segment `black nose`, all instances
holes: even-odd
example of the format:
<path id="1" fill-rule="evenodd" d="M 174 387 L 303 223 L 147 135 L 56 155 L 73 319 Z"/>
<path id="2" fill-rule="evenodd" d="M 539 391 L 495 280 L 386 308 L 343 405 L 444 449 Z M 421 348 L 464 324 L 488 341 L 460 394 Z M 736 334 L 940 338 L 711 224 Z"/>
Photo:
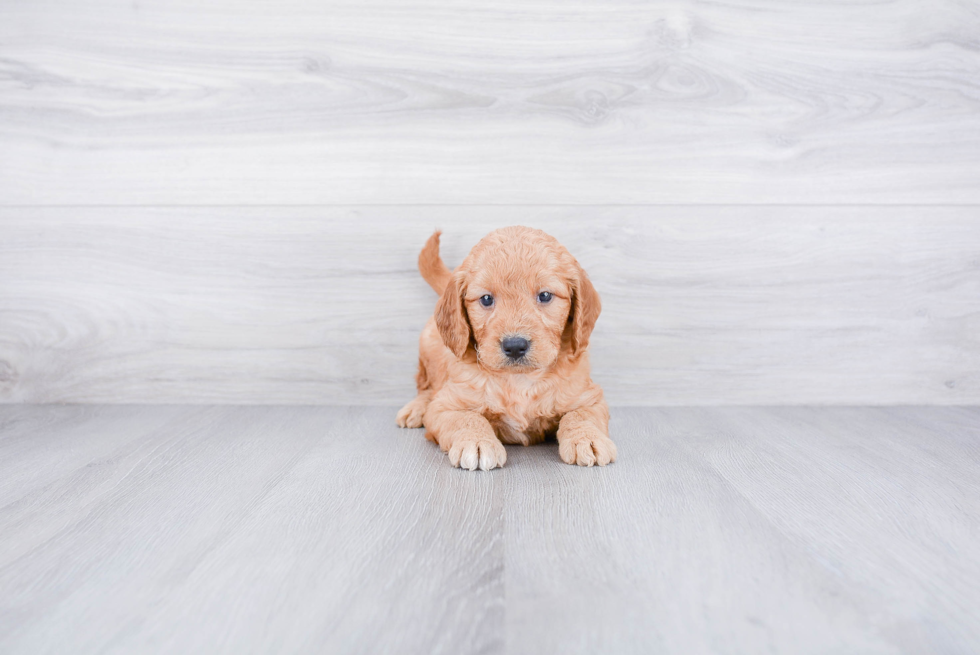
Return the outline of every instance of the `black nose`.
<path id="1" fill-rule="evenodd" d="M 511 359 L 518 359 L 525 355 L 529 348 L 530 344 L 528 340 L 520 337 L 509 337 L 502 340 L 501 344 L 503 352 Z"/>

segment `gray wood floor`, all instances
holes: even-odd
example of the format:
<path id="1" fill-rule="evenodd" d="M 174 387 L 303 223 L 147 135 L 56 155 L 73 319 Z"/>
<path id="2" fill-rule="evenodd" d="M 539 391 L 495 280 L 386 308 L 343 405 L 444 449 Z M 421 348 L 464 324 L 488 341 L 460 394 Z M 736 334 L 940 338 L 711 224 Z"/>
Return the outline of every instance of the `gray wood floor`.
<path id="1" fill-rule="evenodd" d="M 394 428 L 394 408 L 13 405 L 0 409 L 0 653 L 183 652 L 611 653 L 977 653 L 980 640 L 980 408 L 614 408 L 612 427 L 622 459 L 605 469 L 580 469 L 561 464 L 554 444 L 510 449 L 506 468 L 489 473 L 457 471 L 419 432 Z"/>

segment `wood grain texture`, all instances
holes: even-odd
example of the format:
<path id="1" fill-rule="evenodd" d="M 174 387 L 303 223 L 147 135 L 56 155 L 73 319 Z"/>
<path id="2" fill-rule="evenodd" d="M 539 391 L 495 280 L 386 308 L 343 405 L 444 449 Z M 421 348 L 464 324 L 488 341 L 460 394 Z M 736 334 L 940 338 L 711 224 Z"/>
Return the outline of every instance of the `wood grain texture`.
<path id="1" fill-rule="evenodd" d="M 23 208 L 0 208 L 0 398 L 4 402 L 49 402 L 346 404 L 401 403 L 413 397 L 418 335 L 436 299 L 415 268 L 418 249 L 436 226 L 443 227 L 445 260 L 455 266 L 483 233 L 506 224 L 527 224 L 551 231 L 580 259 L 602 295 L 604 308 L 591 343 L 594 373 L 614 405 L 980 403 L 980 218 L 975 207 L 462 207 Z"/>
<path id="2" fill-rule="evenodd" d="M 959 0 L 879 0 L 694 2 L 533 2 L 510 0 L 440 6 L 415 0 L 392 2 L 216 2 L 103 0 L 83 3 L 48 1 L 2 3 L 0 15 L 0 203 L 8 205 L 466 203 L 888 203 L 980 203 L 980 11 L 976 3 Z"/>
<path id="3" fill-rule="evenodd" d="M 394 423 L 389 415 L 340 408 L 16 408 L 4 409 L 0 451 L 4 468 L 27 470 L 37 475 L 4 489 L 0 504 L 0 579 L 4 609 L 0 617 L 0 651 L 12 652 L 458 652 L 456 644 L 478 643 L 490 648 L 499 642 L 502 605 L 500 498 L 494 477 L 472 478 L 443 465 L 441 454 L 421 438 L 378 428 Z M 39 436 L 28 444 L 10 432 Z M 7 456 L 11 446 L 25 450 L 15 459 Z M 46 464 L 62 468 L 57 475 Z"/>
<path id="4" fill-rule="evenodd" d="M 967 653 L 978 648 L 980 552 L 974 540 L 980 521 L 980 413 L 977 409 L 867 408 L 794 408 L 619 409 L 612 414 L 622 457 L 598 477 L 525 450 L 510 449 L 507 552 L 508 632 L 514 652 L 839 653 Z"/>
<path id="5" fill-rule="evenodd" d="M 509 448 L 506 468 L 488 473 L 453 470 L 435 446 L 393 424 L 395 408 L 31 406 L 0 407 L 0 651 L 7 653 L 259 652 L 444 653 L 975 653 L 980 647 L 980 408 L 613 408 L 611 428 L 621 459 L 603 470 L 562 465 L 555 444 Z"/>

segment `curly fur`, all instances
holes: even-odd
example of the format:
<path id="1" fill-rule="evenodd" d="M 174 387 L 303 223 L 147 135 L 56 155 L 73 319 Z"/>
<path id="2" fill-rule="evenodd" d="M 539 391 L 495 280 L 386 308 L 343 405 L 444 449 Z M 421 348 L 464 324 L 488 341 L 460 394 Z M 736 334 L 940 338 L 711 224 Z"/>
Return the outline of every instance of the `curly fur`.
<path id="1" fill-rule="evenodd" d="M 506 462 L 505 444 L 530 445 L 556 435 L 561 459 L 570 464 L 603 466 L 616 459 L 616 447 L 608 436 L 608 411 L 601 388 L 590 379 L 588 353 L 589 338 L 601 310 L 600 298 L 580 265 L 557 240 L 542 231 L 524 227 L 509 227 L 492 232 L 479 242 L 455 271 L 448 270 L 439 254 L 439 231 L 429 238 L 418 258 L 421 275 L 440 296 L 434 314 L 421 333 L 417 396 L 397 414 L 400 427 L 426 427 L 426 438 L 438 444 L 455 467 L 490 470 Z M 520 336 L 531 342 L 527 355 L 516 361 L 507 357 L 500 346 L 503 338 Z M 484 294 L 494 297 L 493 307 L 486 308 L 479 301 Z M 552 293 L 551 302 L 543 303 L 537 299 L 542 290 Z"/>

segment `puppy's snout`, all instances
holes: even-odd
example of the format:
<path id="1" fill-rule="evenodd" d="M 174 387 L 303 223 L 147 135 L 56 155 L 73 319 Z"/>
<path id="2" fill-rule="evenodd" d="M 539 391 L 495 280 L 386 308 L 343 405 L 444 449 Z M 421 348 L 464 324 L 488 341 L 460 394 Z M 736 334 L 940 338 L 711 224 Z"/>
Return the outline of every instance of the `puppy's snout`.
<path id="1" fill-rule="evenodd" d="M 530 342 L 526 339 L 521 337 L 506 337 L 501 342 L 502 351 L 506 354 L 508 358 L 516 360 L 524 356 L 527 352 L 530 346 Z"/>

